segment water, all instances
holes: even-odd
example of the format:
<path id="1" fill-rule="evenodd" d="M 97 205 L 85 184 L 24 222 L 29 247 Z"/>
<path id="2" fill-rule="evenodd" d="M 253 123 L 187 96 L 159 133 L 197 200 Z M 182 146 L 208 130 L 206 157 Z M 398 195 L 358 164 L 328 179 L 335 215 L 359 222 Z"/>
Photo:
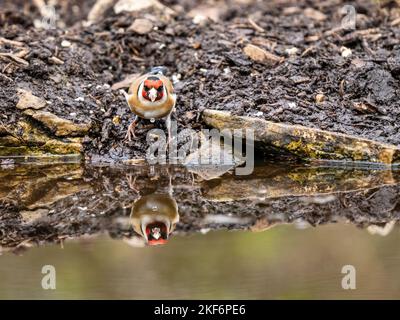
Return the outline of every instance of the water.
<path id="1" fill-rule="evenodd" d="M 292 166 L 272 164 L 257 167 L 252 176 L 239 177 L 229 172 L 219 178 L 205 181 L 193 170 L 175 167 L 119 166 L 83 166 L 77 163 L 61 164 L 20 164 L 8 163 L 0 167 L 0 298 L 12 299 L 19 298 L 87 298 L 130 299 L 163 298 L 273 299 L 294 298 L 308 299 L 351 298 L 400 298 L 400 262 L 398 222 L 400 211 L 400 172 L 392 170 L 340 167 Z M 56 290 L 44 290 L 41 286 L 43 265 L 53 265 L 56 271 Z M 356 268 L 356 290 L 342 289 L 342 267 L 350 264 Z"/>

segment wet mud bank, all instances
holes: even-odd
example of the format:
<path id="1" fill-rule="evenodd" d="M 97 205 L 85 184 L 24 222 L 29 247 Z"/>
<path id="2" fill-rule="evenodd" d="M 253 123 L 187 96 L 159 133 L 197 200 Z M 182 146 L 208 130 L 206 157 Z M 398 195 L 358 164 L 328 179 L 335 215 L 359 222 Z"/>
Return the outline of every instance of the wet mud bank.
<path id="1" fill-rule="evenodd" d="M 129 143 L 123 139 L 133 116 L 119 90 L 127 88 L 132 78 L 157 65 L 166 66 L 174 83 L 178 98 L 175 118 L 179 130 L 190 128 L 197 131 L 209 126 L 202 116 L 205 109 L 226 111 L 238 116 L 245 116 L 287 125 L 300 125 L 312 129 L 320 129 L 391 145 L 395 155 L 400 145 L 400 45 L 400 8 L 396 2 L 355 1 L 357 27 L 353 30 L 342 29 L 342 8 L 348 2 L 328 0 L 318 2 L 298 1 L 225 1 L 197 2 L 175 0 L 158 2 L 152 1 L 139 10 L 123 5 L 124 1 L 108 1 L 113 4 L 97 18 L 92 10 L 95 1 L 73 2 L 59 1 L 54 29 L 40 29 L 41 13 L 35 5 L 20 1 L 1 1 L 0 18 L 0 156 L 58 154 L 80 154 L 88 162 L 118 162 L 129 159 L 144 158 L 147 147 L 146 134 L 153 127 L 163 128 L 163 121 L 153 123 L 141 121 L 137 139 Z M 294 138 L 291 148 L 302 150 L 301 159 L 317 153 L 323 158 L 332 150 Z M 369 160 L 355 150 L 352 157 L 338 152 L 343 158 Z"/>

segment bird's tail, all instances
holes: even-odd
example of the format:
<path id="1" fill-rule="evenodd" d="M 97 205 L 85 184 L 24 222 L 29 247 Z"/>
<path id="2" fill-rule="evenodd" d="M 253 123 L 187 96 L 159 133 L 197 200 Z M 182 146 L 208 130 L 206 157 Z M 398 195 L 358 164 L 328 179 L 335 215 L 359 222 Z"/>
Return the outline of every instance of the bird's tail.
<path id="1" fill-rule="evenodd" d="M 168 69 L 164 66 L 156 66 L 151 68 L 149 73 L 155 75 L 159 74 L 161 75 L 165 75 L 167 73 Z"/>

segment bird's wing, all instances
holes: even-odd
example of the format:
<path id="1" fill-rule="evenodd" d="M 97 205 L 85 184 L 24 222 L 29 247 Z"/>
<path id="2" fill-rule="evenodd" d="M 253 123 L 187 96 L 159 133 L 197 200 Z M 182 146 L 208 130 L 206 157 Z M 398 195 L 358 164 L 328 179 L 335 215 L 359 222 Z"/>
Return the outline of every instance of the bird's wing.
<path id="1" fill-rule="evenodd" d="M 132 94 L 137 95 L 138 89 L 141 83 L 141 82 L 145 80 L 147 76 L 147 74 L 140 76 L 134 80 L 129 88 L 129 94 Z"/>
<path id="2" fill-rule="evenodd" d="M 131 109 L 139 104 L 138 99 L 138 90 L 141 83 L 146 79 L 147 75 L 148 74 L 144 75 L 143 75 L 135 79 L 129 89 L 130 96 L 129 97 L 129 101 L 128 103 Z"/>
<path id="3" fill-rule="evenodd" d="M 167 90 L 169 97 L 168 96 L 169 103 L 172 103 L 171 109 L 171 113 L 175 111 L 176 100 L 176 96 L 172 83 L 167 77 L 160 75 L 159 76 L 160 78 L 163 82 Z"/>

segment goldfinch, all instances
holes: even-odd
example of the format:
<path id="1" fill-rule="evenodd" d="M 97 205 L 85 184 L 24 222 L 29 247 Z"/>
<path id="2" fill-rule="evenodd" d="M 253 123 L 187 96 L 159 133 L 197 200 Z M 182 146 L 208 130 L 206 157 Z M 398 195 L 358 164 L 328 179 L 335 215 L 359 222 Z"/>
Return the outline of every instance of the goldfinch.
<path id="1" fill-rule="evenodd" d="M 135 79 L 129 89 L 129 93 L 122 91 L 131 110 L 136 115 L 133 121 L 129 126 L 125 138 L 130 141 L 137 136 L 135 136 L 135 128 L 140 118 L 149 119 L 153 122 L 156 119 L 164 118 L 168 132 L 168 142 L 171 135 L 171 114 L 174 110 L 176 102 L 176 95 L 171 81 L 166 77 L 164 75 L 165 67 L 155 67 L 150 72 Z"/>
<path id="2" fill-rule="evenodd" d="M 132 207 L 130 217 L 131 223 L 135 232 L 142 236 L 148 245 L 153 245 L 166 244 L 171 233 L 175 228 L 176 225 L 179 221 L 178 207 L 176 201 L 169 194 L 151 194 L 142 197 L 135 201 Z"/>

